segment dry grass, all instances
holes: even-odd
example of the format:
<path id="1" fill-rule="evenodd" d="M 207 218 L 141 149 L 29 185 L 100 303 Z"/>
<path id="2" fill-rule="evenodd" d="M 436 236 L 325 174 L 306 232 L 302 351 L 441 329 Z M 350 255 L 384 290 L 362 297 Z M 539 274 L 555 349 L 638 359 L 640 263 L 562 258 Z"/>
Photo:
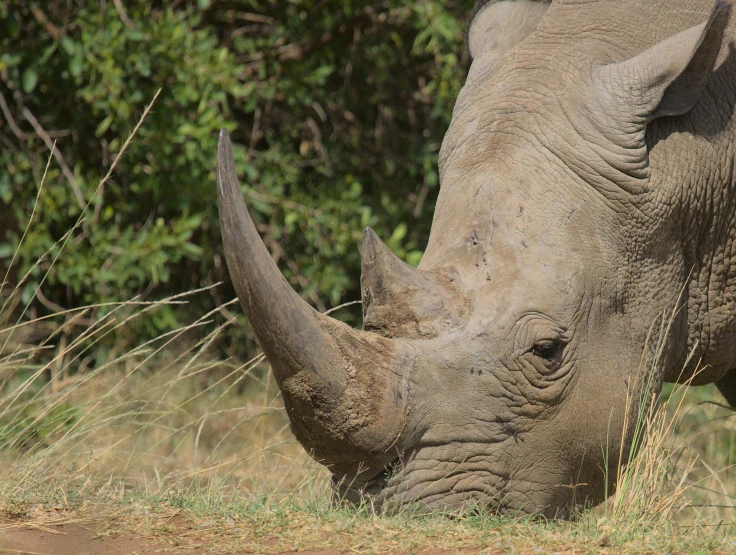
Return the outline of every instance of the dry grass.
<path id="1" fill-rule="evenodd" d="M 132 351 L 51 391 L 50 362 L 23 365 L 25 378 L 5 382 L 0 394 L 0 443 L 6 470 L 0 479 L 0 512 L 21 522 L 47 525 L 69 519 L 90 518 L 106 520 L 112 531 L 131 530 L 167 541 L 172 530 L 171 517 L 178 514 L 190 543 L 204 543 L 220 552 L 277 552 L 307 548 L 365 552 L 478 549 L 557 552 L 596 550 L 603 553 L 708 552 L 732 553 L 736 547 L 735 512 L 722 506 L 733 504 L 733 494 L 736 421 L 723 408 L 700 401 L 713 395 L 699 390 L 673 392 L 668 403 L 650 413 L 650 432 L 639 456 L 628 467 L 628 485 L 612 504 L 573 523 L 548 523 L 529 519 L 505 520 L 486 515 L 468 515 L 452 519 L 444 517 L 377 516 L 364 509 L 338 509 L 330 506 L 326 472 L 310 460 L 291 435 L 277 389 L 258 359 L 246 364 L 218 360 L 210 347 L 223 326 L 182 349 L 183 338 L 192 332 L 190 327 Z M 3 363 L 34 347 L 19 345 L 2 356 Z M 67 360 L 74 360 L 74 342 L 68 346 Z M 149 307 L 125 307 L 137 313 Z"/>
<path id="2" fill-rule="evenodd" d="M 532 519 L 498 519 L 489 515 L 414 517 L 401 514 L 389 517 L 371 514 L 369 510 L 331 507 L 326 472 L 309 458 L 292 437 L 278 392 L 261 357 L 246 362 L 224 359 L 215 347 L 219 334 L 234 324 L 225 305 L 193 323 L 88 368 L 89 355 L 107 335 L 164 304 L 186 302 L 202 289 L 152 304 L 133 300 L 110 306 L 107 314 L 74 336 L 64 333 L 95 307 L 79 308 L 48 319 L 9 318 L 23 312 L 17 299 L 22 280 L 0 299 L 0 429 L 0 513 L 5 523 L 46 527 L 78 518 L 104 522 L 112 533 L 124 529 L 170 542 L 174 531 L 182 544 L 204 545 L 216 552 L 276 552 L 305 549 L 368 552 L 435 552 L 439 549 L 496 552 L 539 553 L 597 552 L 601 553 L 736 552 L 736 419 L 733 412 L 712 402 L 720 398 L 711 388 L 667 388 L 664 403 L 644 404 L 636 417 L 638 457 L 621 461 L 617 478 L 620 493 L 606 505 L 581 516 L 576 523 L 545 522 Z M 30 341 L 27 329 L 41 329 L 50 321 L 58 321 L 42 341 Z M 72 230 L 47 255 L 60 256 Z M 212 321 L 223 322 L 209 334 L 199 331 Z"/>
<path id="3" fill-rule="evenodd" d="M 731 460 L 735 446 L 732 442 L 723 444 L 720 451 L 711 451 L 706 459 L 698 449 L 712 442 L 714 431 L 708 422 L 701 422 L 698 441 L 681 433 L 680 428 L 684 411 L 691 412 L 706 404 L 694 404 L 687 399 L 689 384 L 665 386 L 664 395 L 657 395 L 655 381 L 665 356 L 664 348 L 677 312 L 673 311 L 669 318 L 663 318 L 658 328 L 654 327 L 644 350 L 639 368 L 629 383 L 623 430 L 633 429 L 630 452 L 620 452 L 616 467 L 616 494 L 608 499 L 595 513 L 602 514 L 596 525 L 599 529 L 624 537 L 641 530 L 666 528 L 674 520 L 683 523 L 702 523 L 724 516 L 733 521 L 736 498 L 723 487 L 719 492 L 700 482 L 716 479 L 721 482 L 736 477 Z M 727 418 L 736 414 L 725 406 L 719 406 L 726 413 L 722 422 L 726 427 L 735 423 Z M 718 473 L 707 462 L 725 456 L 730 460 L 718 460 Z M 696 470 L 707 468 L 708 472 L 698 479 Z M 694 519 L 692 509 L 697 507 L 704 509 Z M 711 502 L 714 495 L 722 497 L 720 504 Z M 702 370 L 697 366 L 690 381 Z M 692 353 L 684 365 L 691 363 Z"/>

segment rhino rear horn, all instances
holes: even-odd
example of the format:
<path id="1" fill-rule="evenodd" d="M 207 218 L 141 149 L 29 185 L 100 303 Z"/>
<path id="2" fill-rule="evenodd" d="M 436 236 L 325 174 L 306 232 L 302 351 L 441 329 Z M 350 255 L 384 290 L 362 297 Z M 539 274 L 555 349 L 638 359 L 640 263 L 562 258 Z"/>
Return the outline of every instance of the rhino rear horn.
<path id="1" fill-rule="evenodd" d="M 466 300 L 455 283 L 450 268 L 433 271 L 425 271 L 415 268 L 399 259 L 378 237 L 372 229 L 366 228 L 363 236 L 361 289 L 363 302 L 364 328 L 386 337 L 427 338 L 437 336 L 440 332 L 463 322 L 468 314 Z"/>
<path id="2" fill-rule="evenodd" d="M 385 245 L 371 228 L 367 227 L 364 231 L 362 245 L 362 265 L 361 286 L 364 317 L 369 308 L 373 305 L 386 305 L 391 303 L 396 296 L 419 288 L 418 282 L 422 281 L 419 271 L 401 260 Z"/>
<path id="3" fill-rule="evenodd" d="M 223 129 L 220 133 L 217 168 L 218 199 L 221 229 L 228 269 L 241 304 L 253 328 L 260 345 L 272 367 L 297 439 L 319 461 L 336 468 L 357 463 L 368 463 L 373 466 L 385 464 L 394 459 L 400 446 L 408 414 L 408 382 L 415 352 L 407 345 L 367 332 L 359 331 L 314 310 L 290 286 L 279 270 L 262 241 L 248 213 L 238 182 L 228 132 Z"/>

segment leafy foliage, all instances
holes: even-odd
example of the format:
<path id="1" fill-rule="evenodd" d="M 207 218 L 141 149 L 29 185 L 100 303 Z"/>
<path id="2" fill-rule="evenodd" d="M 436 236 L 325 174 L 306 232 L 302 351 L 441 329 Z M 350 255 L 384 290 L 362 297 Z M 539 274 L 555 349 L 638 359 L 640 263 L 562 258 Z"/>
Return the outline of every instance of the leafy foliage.
<path id="1" fill-rule="evenodd" d="M 416 265 L 428 236 L 433 202 L 438 188 L 437 155 L 464 72 L 463 17 L 471 2 L 452 0 L 354 2 L 350 0 L 232 0 L 224 2 L 50 2 L 0 3 L 0 115 L 3 121 L 0 135 L 0 219 L 0 261 L 7 266 L 29 219 L 51 144 L 56 140 L 56 155 L 40 198 L 35 221 L 20 251 L 15 278 L 34 268 L 22 296 L 33 314 L 139 296 L 152 299 L 227 279 L 220 243 L 214 183 L 217 130 L 227 126 L 236 144 L 235 160 L 249 207 L 265 242 L 292 285 L 320 309 L 359 297 L 360 258 L 357 247 L 364 227 L 372 225 L 398 255 Z M 198 306 L 169 306 L 137 324 L 137 337 L 153 336 L 233 296 L 232 290 L 220 286 Z M 160 97 L 118 169 L 103 187 L 97 187 L 142 111 L 160 87 Z M 54 263 L 33 264 L 84 214 L 84 218 Z M 42 295 L 33 296 L 42 278 L 45 282 Z"/>

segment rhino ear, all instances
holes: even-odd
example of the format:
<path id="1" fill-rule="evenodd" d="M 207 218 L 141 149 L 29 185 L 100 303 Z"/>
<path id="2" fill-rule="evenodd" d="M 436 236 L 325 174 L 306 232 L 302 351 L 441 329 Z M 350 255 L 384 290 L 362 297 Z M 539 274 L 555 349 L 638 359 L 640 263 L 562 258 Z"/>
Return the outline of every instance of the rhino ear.
<path id="1" fill-rule="evenodd" d="M 643 126 L 657 117 L 683 114 L 691 109 L 708 82 L 723 42 L 724 31 L 728 22 L 731 9 L 731 0 L 718 0 L 706 22 L 683 31 L 660 42 L 638 55 L 623 62 L 602 67 L 599 72 L 600 88 L 605 104 L 617 114 L 623 113 L 626 121 L 636 127 Z"/>
<path id="2" fill-rule="evenodd" d="M 475 59 L 482 55 L 491 54 L 495 57 L 510 49 L 535 30 L 552 0 L 479 0 L 469 18 L 467 37 L 467 44 L 471 57 Z"/>

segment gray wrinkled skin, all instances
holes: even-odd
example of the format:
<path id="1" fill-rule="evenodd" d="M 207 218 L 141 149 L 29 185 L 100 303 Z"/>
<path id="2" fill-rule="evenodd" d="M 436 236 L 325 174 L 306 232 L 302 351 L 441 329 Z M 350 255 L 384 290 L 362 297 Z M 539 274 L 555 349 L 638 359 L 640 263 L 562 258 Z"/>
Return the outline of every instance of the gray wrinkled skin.
<path id="1" fill-rule="evenodd" d="M 695 384 L 717 383 L 727 400 L 736 407 L 736 189 L 733 172 L 736 89 L 736 61 L 728 45 L 736 33 L 728 19 L 730 3 L 701 0 L 557 0 L 550 5 L 520 0 L 494 3 L 479 11 L 469 30 L 469 46 L 474 59 L 440 154 L 441 188 L 428 247 L 417 271 L 394 259 L 370 230 L 365 234 L 363 278 L 366 346 L 376 337 L 400 347 L 402 393 L 373 416 L 396 423 L 380 451 L 345 461 L 325 454 L 330 436 L 311 437 L 308 448 L 334 471 L 337 495 L 353 502 L 365 497 L 382 508 L 410 507 L 419 510 L 455 510 L 476 506 L 512 513 L 537 513 L 567 517 L 578 504 L 603 501 L 604 449 L 613 462 L 628 445 L 631 430 L 622 432 L 627 395 L 638 395 L 651 369 L 640 364 L 650 329 L 676 308 L 662 362 L 652 377 L 655 393 L 663 382 L 692 379 L 696 364 L 683 367 L 691 350 L 703 370 L 693 378 Z M 301 442 L 299 428 L 315 428 L 318 416 L 294 408 L 289 413 Z M 372 372 L 370 359 L 347 364 L 359 374 Z M 299 394 L 285 391 L 287 410 Z M 503 33 L 506 28 L 510 36 L 484 37 L 484 33 Z"/>

